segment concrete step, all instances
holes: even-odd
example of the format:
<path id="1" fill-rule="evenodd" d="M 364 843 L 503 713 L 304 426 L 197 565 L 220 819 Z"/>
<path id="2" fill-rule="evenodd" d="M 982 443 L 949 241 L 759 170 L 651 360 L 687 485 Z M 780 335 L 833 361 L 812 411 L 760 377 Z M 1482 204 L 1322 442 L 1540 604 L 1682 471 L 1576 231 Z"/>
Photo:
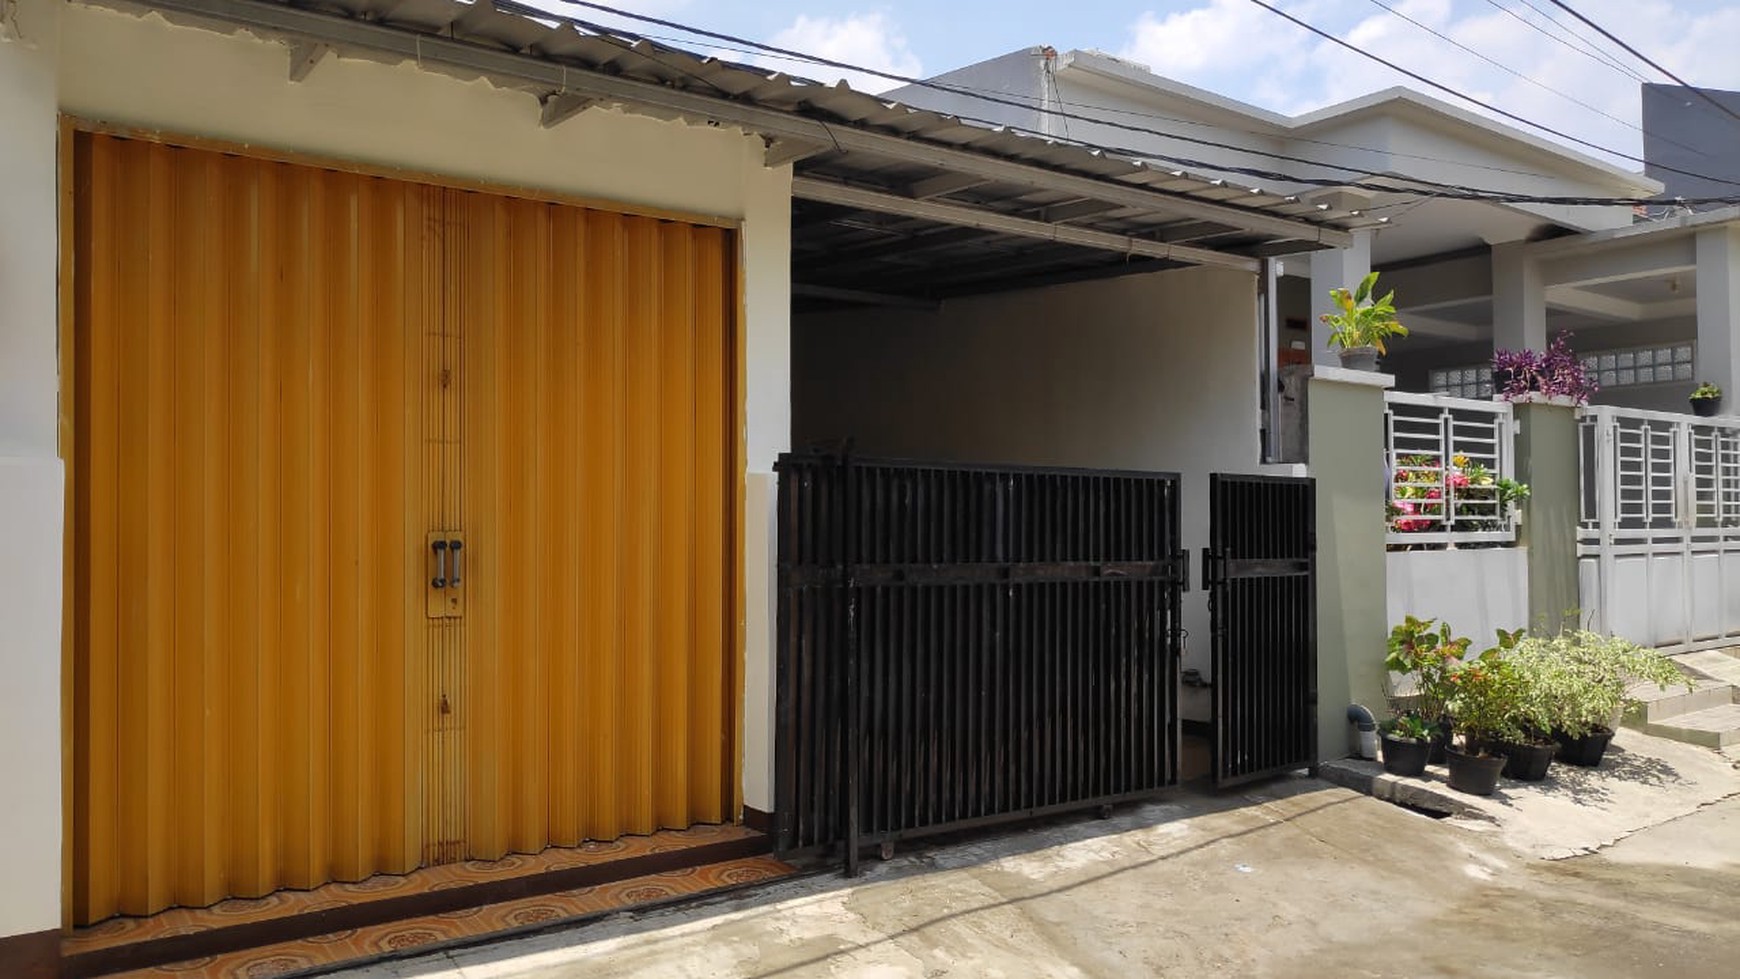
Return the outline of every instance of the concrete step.
<path id="1" fill-rule="evenodd" d="M 1633 726 L 1645 722 L 1662 722 L 1674 717 L 1734 703 L 1735 687 L 1726 681 L 1701 677 L 1689 677 L 1692 683 L 1690 691 L 1683 685 L 1674 685 L 1664 689 L 1652 683 L 1634 684 L 1627 693 L 1641 703 L 1627 715 L 1626 722 Z"/>
<path id="2" fill-rule="evenodd" d="M 1668 721 L 1644 723 L 1641 728 L 1645 734 L 1713 748 L 1722 748 L 1740 744 L 1740 705 L 1729 704 L 1677 716 Z"/>
<path id="3" fill-rule="evenodd" d="M 1690 674 L 1740 686 L 1740 649 L 1731 648 L 1724 650 L 1706 650 L 1672 656 L 1673 661 L 1684 671 Z"/>

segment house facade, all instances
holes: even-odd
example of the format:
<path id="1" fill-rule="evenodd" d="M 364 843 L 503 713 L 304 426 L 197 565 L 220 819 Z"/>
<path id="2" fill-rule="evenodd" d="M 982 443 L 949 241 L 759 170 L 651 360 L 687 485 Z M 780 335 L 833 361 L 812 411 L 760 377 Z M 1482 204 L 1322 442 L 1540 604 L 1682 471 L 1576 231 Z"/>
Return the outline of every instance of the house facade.
<path id="1" fill-rule="evenodd" d="M 1451 187 L 1541 197 L 1654 197 L 1664 183 L 1404 88 L 1391 89 L 1297 116 L 1283 116 L 1156 75 L 1143 66 L 1100 53 L 1036 48 L 1016 52 L 940 75 L 933 82 L 956 91 L 914 86 L 890 94 L 914 103 L 1191 164 L 1236 186 L 1252 185 L 1360 213 L 1353 245 L 1283 260 L 1277 362 L 1333 361 L 1317 316 L 1328 309 L 1327 291 L 1378 269 L 1412 335 L 1383 362 L 1404 390 L 1490 396 L 1490 353 L 1495 349 L 1543 348 L 1553 334 L 1567 330 L 1605 387 L 1597 403 L 1680 411 L 1699 380 L 1733 390 L 1740 376 L 1734 282 L 1740 281 L 1730 212 L 1637 222 L 1631 207 L 1455 200 L 1433 194 Z M 1373 181 L 1421 191 L 1404 195 L 1355 186 Z M 975 97 L 984 92 L 1000 93 L 1023 108 Z"/>
<path id="2" fill-rule="evenodd" d="M 1264 472 L 1257 355 L 1277 294 L 1265 256 L 1354 243 L 1351 213 L 1092 152 L 482 4 L 174 0 L 145 4 L 19 0 L 0 43 L 0 390 L 0 622 L 0 730 L 12 800 L 1 813 L 0 958 L 15 975 L 55 974 L 65 947 L 104 921 L 695 825 L 765 822 L 775 805 L 776 459 L 801 442 L 854 438 L 868 453 L 1181 472 L 1190 547 L 1205 546 L 1209 474 Z M 1192 595 L 1195 643 L 1186 656 L 1207 655 L 1207 603 Z M 1366 534 L 1382 536 L 1375 509 L 1351 507 Z"/>

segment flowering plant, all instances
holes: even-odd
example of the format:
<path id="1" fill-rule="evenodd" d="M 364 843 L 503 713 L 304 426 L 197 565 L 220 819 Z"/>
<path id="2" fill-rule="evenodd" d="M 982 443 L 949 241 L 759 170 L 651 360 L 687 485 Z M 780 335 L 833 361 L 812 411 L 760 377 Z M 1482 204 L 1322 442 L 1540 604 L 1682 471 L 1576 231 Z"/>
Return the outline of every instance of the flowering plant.
<path id="1" fill-rule="evenodd" d="M 1586 405 L 1591 397 L 1599 388 L 1569 346 L 1569 332 L 1561 332 L 1554 337 L 1546 351 L 1522 350 L 1495 350 L 1492 363 L 1496 381 L 1502 378 L 1498 393 L 1507 401 L 1514 401 L 1533 392 L 1550 397 L 1565 397 L 1580 405 Z"/>
<path id="2" fill-rule="evenodd" d="M 1529 497 L 1529 486 L 1510 479 L 1497 477 L 1481 463 L 1459 454 L 1452 457 L 1450 468 L 1442 467 L 1435 457 L 1423 455 L 1403 456 L 1396 467 L 1388 515 L 1393 529 L 1402 532 L 1427 532 L 1437 528 L 1459 531 L 1483 531 L 1500 529 L 1505 525 L 1515 504 Z M 1450 524 L 1445 528 L 1446 500 L 1452 503 Z"/>

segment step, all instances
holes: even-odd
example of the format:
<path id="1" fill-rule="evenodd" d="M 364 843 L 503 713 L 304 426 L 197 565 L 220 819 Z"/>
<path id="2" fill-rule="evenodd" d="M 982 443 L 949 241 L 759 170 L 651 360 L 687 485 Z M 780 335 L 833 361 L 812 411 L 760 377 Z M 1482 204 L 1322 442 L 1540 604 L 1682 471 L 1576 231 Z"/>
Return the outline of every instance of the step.
<path id="1" fill-rule="evenodd" d="M 1740 686 L 1740 650 L 1731 649 L 1727 650 L 1707 650 L 1677 655 L 1672 658 L 1676 665 L 1697 675 Z"/>
<path id="2" fill-rule="evenodd" d="M 1650 735 L 1713 748 L 1722 748 L 1740 744 L 1740 705 L 1729 704 L 1675 717 L 1668 723 L 1645 723 L 1641 730 Z"/>
<path id="3" fill-rule="evenodd" d="M 1716 679 L 1692 678 L 1692 690 L 1683 685 L 1674 685 L 1664 689 L 1652 683 L 1637 684 L 1628 689 L 1628 694 L 1641 702 L 1626 718 L 1628 725 L 1635 726 L 1640 722 L 1663 722 L 1675 717 L 1734 703 L 1734 687 L 1728 682 Z"/>

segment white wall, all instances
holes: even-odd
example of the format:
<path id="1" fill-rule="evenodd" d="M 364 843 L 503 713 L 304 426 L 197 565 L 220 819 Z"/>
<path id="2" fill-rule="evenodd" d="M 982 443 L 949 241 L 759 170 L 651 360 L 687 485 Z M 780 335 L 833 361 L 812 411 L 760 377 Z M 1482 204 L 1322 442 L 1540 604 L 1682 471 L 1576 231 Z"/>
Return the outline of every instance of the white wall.
<path id="1" fill-rule="evenodd" d="M 60 926 L 61 854 L 61 583 L 62 469 L 57 452 L 57 177 L 56 64 L 60 8 L 56 0 L 24 0 L 17 12 L 18 39 L 0 42 L 0 542 L 0 699 L 0 783 L 6 786 L 6 803 L 0 806 L 0 865 L 6 869 L 0 888 L 0 937 L 53 930 Z"/>
<path id="2" fill-rule="evenodd" d="M 0 42 L 0 259 L 0 456 L 23 456 L 0 463 L 0 532 L 9 543 L 0 560 L 0 742 L 9 802 L 0 811 L 0 858 L 8 873 L 0 892 L 0 936 L 60 926 L 61 804 L 60 644 L 61 469 L 56 454 L 56 111 L 107 123 L 230 141 L 506 186 L 531 188 L 741 222 L 746 351 L 744 440 L 748 471 L 745 557 L 744 797 L 747 805 L 771 810 L 771 590 L 766 488 L 773 461 L 789 438 L 789 169 L 763 169 L 760 138 L 727 129 L 663 121 L 596 107 L 548 131 L 538 125 L 539 107 L 533 95 L 397 65 L 328 57 L 302 84 L 288 81 L 288 47 L 246 35 L 205 31 L 56 0 L 24 0 L 22 24 L 34 48 Z"/>
<path id="3" fill-rule="evenodd" d="M 1492 646 L 1498 629 L 1513 630 L 1529 627 L 1527 547 L 1416 551 L 1392 551 L 1387 554 L 1388 616 L 1391 627 L 1401 623 L 1407 615 L 1448 622 L 1457 635 L 1471 637 L 1475 652 Z"/>
<path id="4" fill-rule="evenodd" d="M 1255 276 L 1234 271 L 1194 268 L 949 301 L 937 312 L 871 309 L 797 317 L 793 325 L 793 435 L 796 446 L 853 435 L 862 454 L 937 460 L 1180 471 L 1183 477 L 1184 544 L 1194 553 L 1208 544 L 1208 473 L 1260 471 Z M 1199 589 L 1185 596 L 1186 664 L 1209 674 L 1209 635 L 1205 597 Z M 1186 702 L 1186 716 L 1207 719 L 1206 700 Z"/>

